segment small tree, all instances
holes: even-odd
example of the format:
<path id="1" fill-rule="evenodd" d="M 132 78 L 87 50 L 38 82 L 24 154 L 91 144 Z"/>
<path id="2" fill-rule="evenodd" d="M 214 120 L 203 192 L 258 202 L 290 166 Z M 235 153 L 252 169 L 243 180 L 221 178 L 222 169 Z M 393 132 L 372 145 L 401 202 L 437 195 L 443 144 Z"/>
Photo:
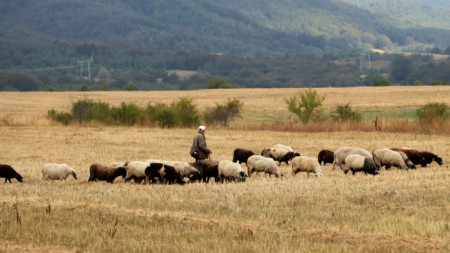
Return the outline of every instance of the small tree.
<path id="1" fill-rule="evenodd" d="M 429 103 L 420 108 L 416 110 L 416 114 L 419 120 L 420 125 L 425 132 L 440 131 L 447 126 L 445 124 L 449 117 L 449 106 L 445 103 L 440 103 L 436 102 L 434 103 Z"/>
<path id="2" fill-rule="evenodd" d="M 345 122 L 348 121 L 360 122 L 362 117 L 361 113 L 357 111 L 352 109 L 349 103 L 345 104 L 347 105 L 338 105 L 333 113 L 335 114 L 332 116 L 334 120 L 337 120 Z"/>
<path id="3" fill-rule="evenodd" d="M 124 92 L 125 91 L 137 91 L 138 89 L 139 88 L 135 85 L 130 83 L 126 85 L 123 87 Z"/>
<path id="4" fill-rule="evenodd" d="M 305 124 L 312 120 L 315 120 L 319 118 L 322 112 L 322 107 L 325 96 L 319 96 L 316 90 L 308 89 L 303 92 L 299 92 L 299 93 L 289 98 L 285 99 L 285 101 L 288 107 L 289 112 L 293 113 Z"/>
<path id="5" fill-rule="evenodd" d="M 243 104 L 240 100 L 236 99 L 228 99 L 228 101 L 224 104 L 217 104 L 216 102 L 216 106 L 211 108 L 207 108 L 207 109 L 204 114 L 204 118 L 206 122 L 220 122 L 223 126 L 227 127 L 230 121 L 237 117 L 240 117 L 240 113 L 242 112 Z"/>
<path id="6" fill-rule="evenodd" d="M 385 78 L 375 78 L 372 83 L 371 86 L 391 86 L 391 84 L 389 80 Z"/>
<path id="7" fill-rule="evenodd" d="M 89 91 L 89 87 L 85 84 L 84 84 L 80 87 L 80 91 Z"/>

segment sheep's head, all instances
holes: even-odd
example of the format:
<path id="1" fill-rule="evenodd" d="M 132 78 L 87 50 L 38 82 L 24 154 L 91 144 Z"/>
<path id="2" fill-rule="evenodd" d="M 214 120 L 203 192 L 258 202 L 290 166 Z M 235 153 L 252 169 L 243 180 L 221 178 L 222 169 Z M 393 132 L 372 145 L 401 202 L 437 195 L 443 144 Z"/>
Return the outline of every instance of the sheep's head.
<path id="1" fill-rule="evenodd" d="M 441 157 L 438 157 L 434 158 L 434 160 L 435 161 L 441 166 L 443 163 L 443 162 Z"/>
<path id="2" fill-rule="evenodd" d="M 77 174 L 75 171 L 72 171 L 72 175 L 76 181 L 78 179 Z"/>
<path id="3" fill-rule="evenodd" d="M 294 155 L 294 157 L 300 156 L 302 155 L 298 152 L 295 152 Z"/>
<path id="4" fill-rule="evenodd" d="M 22 183 L 22 181 L 23 177 L 21 175 L 17 174 L 16 178 L 18 182 Z"/>
<path id="5" fill-rule="evenodd" d="M 241 171 L 239 174 L 240 178 L 239 181 L 241 182 L 245 182 L 247 176 L 245 172 Z"/>
<path id="6" fill-rule="evenodd" d="M 117 176 L 122 176 L 124 179 L 126 176 L 126 168 L 124 167 L 119 167 L 116 172 L 116 176 L 119 177 Z"/>
<path id="7" fill-rule="evenodd" d="M 426 162 L 425 158 L 421 158 L 420 163 L 420 164 L 422 167 L 426 167 L 427 166 L 427 162 Z"/>

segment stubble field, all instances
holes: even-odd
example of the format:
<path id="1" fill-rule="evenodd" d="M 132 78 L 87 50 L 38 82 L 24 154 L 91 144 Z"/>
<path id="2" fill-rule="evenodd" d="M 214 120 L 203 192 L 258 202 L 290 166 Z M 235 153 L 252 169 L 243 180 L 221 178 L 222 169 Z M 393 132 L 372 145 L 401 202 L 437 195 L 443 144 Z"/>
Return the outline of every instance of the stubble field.
<path id="1" fill-rule="evenodd" d="M 450 178 L 449 168 L 450 138 L 446 135 L 435 135 L 371 132 L 338 132 L 316 133 L 230 130 L 222 128 L 208 128 L 206 135 L 208 145 L 213 151 L 212 160 L 231 160 L 233 150 L 239 146 L 257 152 L 266 147 L 279 143 L 288 144 L 303 155 L 314 156 L 322 149 L 334 150 L 342 146 L 357 146 L 371 151 L 377 147 L 392 146 L 407 146 L 433 152 L 443 157 L 443 167 L 434 163 L 425 168 L 407 171 L 392 169 L 375 177 L 362 174 L 354 176 L 331 170 L 331 165 L 323 166 L 323 178 L 307 178 L 305 174 L 291 175 L 289 166 L 282 165 L 281 170 L 285 175 L 281 180 L 260 175 L 253 176 L 243 183 L 168 185 L 140 185 L 117 179 L 113 185 L 104 182 L 88 183 L 89 167 L 94 162 L 105 164 L 114 161 L 146 160 L 152 158 L 170 160 L 192 161 L 188 153 L 196 129 L 165 129 L 142 127 L 78 126 L 74 125 L 66 127 L 49 122 L 45 117 L 48 109 L 64 110 L 70 103 L 70 97 L 85 95 L 79 93 L 0 93 L 0 140 L 1 144 L 0 163 L 11 164 L 24 178 L 24 183 L 0 184 L 0 252 L 180 252 L 286 252 L 301 251 L 340 252 L 448 252 L 450 237 Z M 264 90 L 199 91 L 195 92 L 117 92 L 87 93 L 89 97 L 116 104 L 124 101 L 145 104 L 149 101 L 169 102 L 181 96 L 192 97 L 200 108 L 212 103 L 235 97 L 244 101 L 247 112 L 262 113 L 284 113 L 282 98 L 293 94 L 299 89 L 271 89 Z M 351 102 L 358 108 L 388 109 L 419 106 L 429 102 L 450 102 L 450 89 L 441 87 L 390 87 L 384 88 L 318 89 L 319 93 L 327 94 L 326 107 Z M 69 179 L 65 182 L 42 180 L 41 167 L 46 162 L 66 163 L 79 171 L 79 180 Z"/>

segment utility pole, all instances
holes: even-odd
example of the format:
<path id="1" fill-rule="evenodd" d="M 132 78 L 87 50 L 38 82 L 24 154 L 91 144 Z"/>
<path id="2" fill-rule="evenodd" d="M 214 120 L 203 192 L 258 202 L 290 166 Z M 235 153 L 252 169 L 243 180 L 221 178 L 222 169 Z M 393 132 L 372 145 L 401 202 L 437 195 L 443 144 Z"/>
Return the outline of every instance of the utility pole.
<path id="1" fill-rule="evenodd" d="M 370 55 L 370 51 L 368 54 L 369 67 L 369 71 L 371 68 L 371 64 Z"/>
<path id="2" fill-rule="evenodd" d="M 360 59 L 360 72 L 362 72 L 362 64 L 363 56 L 361 52 Z"/>
<path id="3" fill-rule="evenodd" d="M 78 60 L 77 65 L 80 65 L 80 77 L 84 76 L 83 75 L 83 65 L 86 64 L 88 68 L 88 74 L 89 80 L 91 80 L 90 67 L 91 61 L 93 64 L 93 59 L 91 55 L 91 58 L 87 60 Z"/>

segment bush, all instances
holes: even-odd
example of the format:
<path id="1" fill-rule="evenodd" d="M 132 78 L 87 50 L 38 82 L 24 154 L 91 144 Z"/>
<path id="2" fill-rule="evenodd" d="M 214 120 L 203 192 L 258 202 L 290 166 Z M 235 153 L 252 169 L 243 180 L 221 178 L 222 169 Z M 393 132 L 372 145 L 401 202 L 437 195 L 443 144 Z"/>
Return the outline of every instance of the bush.
<path id="1" fill-rule="evenodd" d="M 216 78 L 211 80 L 210 80 L 208 84 L 206 85 L 206 89 L 228 89 L 237 88 L 241 88 L 241 86 L 229 83 L 227 83 L 224 79 L 220 78 Z"/>
<path id="2" fill-rule="evenodd" d="M 48 111 L 48 117 L 53 120 L 61 123 L 65 125 L 66 125 L 70 124 L 73 120 L 73 118 L 72 114 L 64 112 L 57 112 L 53 109 L 52 109 Z"/>
<path id="3" fill-rule="evenodd" d="M 426 132 L 440 132 L 444 126 L 449 117 L 449 106 L 445 103 L 440 103 L 436 102 L 434 103 L 429 103 L 420 108 L 416 110 L 416 115 L 422 128 Z"/>
<path id="4" fill-rule="evenodd" d="M 321 97 L 318 95 L 317 91 L 310 89 L 303 92 L 300 92 L 292 97 L 285 99 L 285 101 L 288 107 L 289 112 L 293 113 L 305 124 L 312 120 L 312 121 L 320 119 L 320 117 L 323 112 L 322 107 L 325 96 Z"/>
<path id="5" fill-rule="evenodd" d="M 156 123 L 162 127 L 188 127 L 198 125 L 200 121 L 200 118 L 198 110 L 196 106 L 190 98 L 182 97 L 168 105 L 160 103 L 154 105 L 148 104 L 146 111 L 146 113 L 151 121 Z"/>
<path id="6" fill-rule="evenodd" d="M 227 99 L 229 100 L 225 103 L 221 105 L 216 103 L 216 107 L 209 108 L 205 111 L 203 116 L 205 121 L 208 123 L 221 123 L 224 127 L 228 126 L 229 122 L 235 118 L 240 116 L 241 111 L 242 113 L 243 104 L 240 100 L 236 99 Z"/>
<path id="7" fill-rule="evenodd" d="M 389 80 L 385 78 L 375 78 L 372 83 L 371 86 L 391 86 L 391 84 Z"/>
<path id="8" fill-rule="evenodd" d="M 347 105 L 338 105 L 335 111 L 333 111 L 333 113 L 332 118 L 337 121 L 348 122 L 346 121 L 360 122 L 362 117 L 361 113 L 352 109 L 349 103 L 345 104 Z"/>
<path id="9" fill-rule="evenodd" d="M 83 122 L 87 121 L 87 117 L 86 116 L 91 107 L 93 103 L 93 101 L 89 99 L 85 98 L 86 99 L 76 101 L 72 103 L 72 108 L 71 112 L 73 117 L 81 124 Z"/>
<path id="10" fill-rule="evenodd" d="M 143 111 L 136 105 L 131 103 L 129 104 L 122 102 L 122 104 L 118 107 L 112 107 L 111 110 L 111 118 L 114 124 L 135 125 L 137 122 L 139 118 L 143 116 Z"/>
<path id="11" fill-rule="evenodd" d="M 138 89 L 139 88 L 135 85 L 130 83 L 130 84 L 125 85 L 123 88 L 124 91 L 137 91 Z"/>

